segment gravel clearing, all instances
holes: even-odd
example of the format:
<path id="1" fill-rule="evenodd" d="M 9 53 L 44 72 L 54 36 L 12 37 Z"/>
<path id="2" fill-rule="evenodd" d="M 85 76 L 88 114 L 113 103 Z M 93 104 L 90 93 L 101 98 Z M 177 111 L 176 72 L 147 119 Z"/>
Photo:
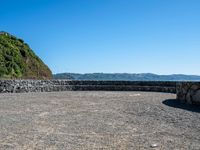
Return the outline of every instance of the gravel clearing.
<path id="1" fill-rule="evenodd" d="M 66 92 L 38 93 L 8 94 L 0 94 L 0 149 L 4 150 L 7 149 L 27 150 L 28 149 L 43 150 L 47 149 L 88 150 L 98 149 L 105 150 L 141 150 L 145 149 L 150 150 L 168 150 L 179 149 L 200 150 L 200 107 L 181 104 L 175 99 L 177 95 L 165 93 L 145 92 L 114 92 L 92 91 L 68 91 Z"/>

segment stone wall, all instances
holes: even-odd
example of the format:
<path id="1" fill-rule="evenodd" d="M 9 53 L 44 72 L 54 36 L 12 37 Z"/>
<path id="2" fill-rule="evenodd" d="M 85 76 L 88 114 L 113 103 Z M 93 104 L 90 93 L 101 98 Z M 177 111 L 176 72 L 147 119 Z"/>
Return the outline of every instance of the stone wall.
<path id="1" fill-rule="evenodd" d="M 200 102 L 200 82 L 181 82 L 177 83 L 177 99 L 178 99 L 185 103 L 192 104 L 198 104 L 199 106 Z"/>
<path id="2" fill-rule="evenodd" d="M 146 91 L 161 92 L 176 93 L 176 82 L 157 82 L 149 81 L 151 82 L 143 81 L 83 81 L 63 80 L 0 80 L 0 93 L 12 93 L 33 92 L 42 92 L 63 91 L 70 91 L 75 90 L 73 91 L 80 90 L 82 91 L 87 90 L 94 90 L 113 91 Z"/>
<path id="3" fill-rule="evenodd" d="M 183 102 L 190 104 L 200 104 L 200 82 L 177 82 L 147 81 L 84 81 L 62 80 L 0 80 L 0 93 L 12 93 L 35 92 L 42 92 L 65 91 L 87 91 L 85 90 L 91 91 L 95 91 L 99 90 L 106 91 L 140 91 L 159 92 L 176 93 L 177 95 L 177 99 L 181 100 Z"/>

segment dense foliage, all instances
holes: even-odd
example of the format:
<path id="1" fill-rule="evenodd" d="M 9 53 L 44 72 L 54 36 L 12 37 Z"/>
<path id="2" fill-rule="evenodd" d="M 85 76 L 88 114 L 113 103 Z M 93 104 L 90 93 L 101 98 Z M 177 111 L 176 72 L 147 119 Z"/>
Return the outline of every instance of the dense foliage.
<path id="1" fill-rule="evenodd" d="M 0 36 L 0 78 L 5 78 L 5 79 L 9 78 L 38 79 L 47 79 L 52 77 L 52 74 L 50 70 L 42 61 L 39 57 L 34 54 L 34 53 L 26 43 L 21 39 L 19 39 L 7 33 L 2 33 L 1 31 Z"/>

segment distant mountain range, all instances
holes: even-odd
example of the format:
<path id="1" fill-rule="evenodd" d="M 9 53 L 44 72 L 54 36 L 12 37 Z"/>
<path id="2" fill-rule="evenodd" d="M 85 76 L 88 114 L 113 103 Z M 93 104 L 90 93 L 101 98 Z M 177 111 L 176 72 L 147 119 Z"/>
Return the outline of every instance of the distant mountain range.
<path id="1" fill-rule="evenodd" d="M 171 75 L 160 75 L 149 73 L 132 74 L 126 73 L 89 73 L 85 74 L 71 73 L 61 73 L 57 74 L 54 74 L 53 77 L 55 79 L 60 79 L 79 80 L 113 80 L 120 81 L 118 80 L 128 81 L 200 81 L 200 76 L 194 75 L 175 74 Z"/>

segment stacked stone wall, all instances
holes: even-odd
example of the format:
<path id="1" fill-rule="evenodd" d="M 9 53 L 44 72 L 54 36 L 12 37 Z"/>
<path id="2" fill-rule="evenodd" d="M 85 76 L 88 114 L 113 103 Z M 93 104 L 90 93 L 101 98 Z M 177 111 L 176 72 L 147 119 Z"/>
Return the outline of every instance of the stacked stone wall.
<path id="1" fill-rule="evenodd" d="M 0 80 L 0 93 L 14 93 L 37 92 L 45 92 L 68 91 L 121 91 L 137 91 L 160 92 L 164 92 L 177 94 L 177 99 L 185 103 L 192 104 L 200 104 L 200 82 L 174 82 L 152 81 L 91 81 L 57 80 Z"/>
<path id="2" fill-rule="evenodd" d="M 43 92 L 64 91 L 75 91 L 77 90 L 82 91 L 91 90 L 96 91 L 94 90 L 111 91 L 144 91 L 163 92 L 176 93 L 176 82 L 159 82 L 155 81 L 155 82 L 151 81 L 147 82 L 148 81 L 83 81 L 63 80 L 0 80 L 0 93 L 13 93 L 34 92 Z"/>
<path id="3" fill-rule="evenodd" d="M 185 103 L 192 104 L 198 104 L 199 106 L 200 102 L 200 82 L 181 82 L 177 83 L 177 99 L 178 99 Z"/>

